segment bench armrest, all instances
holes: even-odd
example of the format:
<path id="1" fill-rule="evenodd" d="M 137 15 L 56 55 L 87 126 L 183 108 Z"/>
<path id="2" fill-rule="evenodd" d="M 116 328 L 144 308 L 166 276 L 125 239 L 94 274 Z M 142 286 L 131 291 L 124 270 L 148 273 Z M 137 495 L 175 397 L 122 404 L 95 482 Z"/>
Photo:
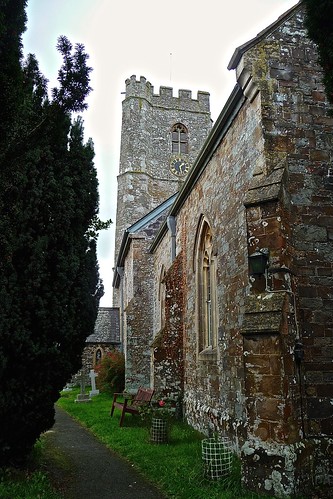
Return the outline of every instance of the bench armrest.
<path id="1" fill-rule="evenodd" d="M 130 394 L 125 392 L 115 392 L 113 395 L 113 402 L 116 402 L 118 397 L 120 397 L 124 398 L 124 402 L 128 402 L 127 401 L 132 399 L 133 397 L 134 396 Z"/>

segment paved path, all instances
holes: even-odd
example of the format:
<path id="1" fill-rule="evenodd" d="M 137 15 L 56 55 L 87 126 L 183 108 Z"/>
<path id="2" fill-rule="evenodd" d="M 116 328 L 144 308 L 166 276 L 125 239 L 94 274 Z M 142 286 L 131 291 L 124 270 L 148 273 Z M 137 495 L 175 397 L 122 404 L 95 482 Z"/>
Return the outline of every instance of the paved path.
<path id="1" fill-rule="evenodd" d="M 48 432 L 47 437 L 49 444 L 53 450 L 58 462 L 62 462 L 62 466 L 67 472 L 53 470 L 53 474 L 66 499 L 163 499 L 164 495 L 135 471 L 133 467 L 120 458 L 102 444 L 90 433 L 74 420 L 62 409 L 56 408 L 56 421 L 54 427 Z"/>

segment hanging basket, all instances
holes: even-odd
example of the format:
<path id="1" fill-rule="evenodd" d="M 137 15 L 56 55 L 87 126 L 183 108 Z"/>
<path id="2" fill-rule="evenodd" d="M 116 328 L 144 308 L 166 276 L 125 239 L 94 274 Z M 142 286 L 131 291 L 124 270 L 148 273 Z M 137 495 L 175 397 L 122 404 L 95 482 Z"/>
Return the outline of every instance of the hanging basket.
<path id="1" fill-rule="evenodd" d="M 166 420 L 157 418 L 152 418 L 151 433 L 151 441 L 158 444 L 161 443 L 166 443 L 168 440 L 168 423 Z"/>
<path id="2" fill-rule="evenodd" d="M 202 456 L 204 467 L 204 476 L 212 480 L 219 480 L 230 475 L 232 466 L 232 452 L 230 440 L 226 437 L 221 437 L 219 438 L 210 438 L 202 440 Z"/>

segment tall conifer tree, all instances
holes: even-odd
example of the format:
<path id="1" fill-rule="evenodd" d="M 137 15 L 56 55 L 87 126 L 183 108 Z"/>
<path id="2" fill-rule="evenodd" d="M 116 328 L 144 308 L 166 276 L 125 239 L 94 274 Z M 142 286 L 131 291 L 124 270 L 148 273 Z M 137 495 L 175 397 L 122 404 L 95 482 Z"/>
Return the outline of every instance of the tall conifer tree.
<path id="1" fill-rule="evenodd" d="M 319 59 L 324 71 L 324 83 L 328 99 L 331 104 L 333 104 L 333 0 L 304 0 L 306 8 L 306 25 L 309 37 L 318 45 Z"/>
<path id="2" fill-rule="evenodd" d="M 57 46 L 63 57 L 63 65 L 58 73 L 59 88 L 53 90 L 51 100 L 48 96 L 46 79 L 40 72 L 34 55 L 22 62 L 21 38 L 25 27 L 25 0 L 1 0 L 0 28 L 0 113 L 0 346 L 0 465 L 19 462 L 24 459 L 40 434 L 52 426 L 54 419 L 54 403 L 66 382 L 81 366 L 81 357 L 86 337 L 93 332 L 102 286 L 99 279 L 96 255 L 96 224 L 98 209 L 98 184 L 93 160 L 94 154 L 92 142 L 84 143 L 82 118 L 72 119 L 71 113 L 86 109 L 85 99 L 90 90 L 87 56 L 82 45 L 72 46 L 67 38 L 61 36 Z"/>

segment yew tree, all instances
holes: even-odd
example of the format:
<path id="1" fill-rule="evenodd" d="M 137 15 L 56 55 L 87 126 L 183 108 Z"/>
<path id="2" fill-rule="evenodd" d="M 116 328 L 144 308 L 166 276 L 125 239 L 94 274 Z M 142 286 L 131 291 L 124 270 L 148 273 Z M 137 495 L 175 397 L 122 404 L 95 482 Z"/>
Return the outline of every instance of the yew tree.
<path id="1" fill-rule="evenodd" d="M 318 46 L 319 57 L 319 61 L 323 68 L 324 72 L 324 83 L 328 99 L 331 104 L 333 104 L 333 19 L 333 0 L 303 0 L 306 8 L 306 25 L 309 36 Z"/>
<path id="2" fill-rule="evenodd" d="M 59 38 L 57 47 L 64 60 L 58 74 L 59 86 L 48 93 L 47 81 L 40 71 L 35 57 L 31 55 L 24 61 L 22 55 L 22 34 L 25 28 L 25 0 L 0 0 L 0 250 L 0 466 L 23 462 L 40 434 L 54 424 L 54 404 L 67 381 L 81 366 L 81 357 L 86 337 L 92 333 L 103 288 L 99 278 L 96 249 L 98 218 L 98 183 L 93 159 L 94 153 L 92 141 L 84 143 L 83 119 L 76 114 L 87 108 L 85 100 L 90 91 L 90 68 L 87 64 L 88 57 L 82 45 L 73 46 L 66 37 Z"/>

